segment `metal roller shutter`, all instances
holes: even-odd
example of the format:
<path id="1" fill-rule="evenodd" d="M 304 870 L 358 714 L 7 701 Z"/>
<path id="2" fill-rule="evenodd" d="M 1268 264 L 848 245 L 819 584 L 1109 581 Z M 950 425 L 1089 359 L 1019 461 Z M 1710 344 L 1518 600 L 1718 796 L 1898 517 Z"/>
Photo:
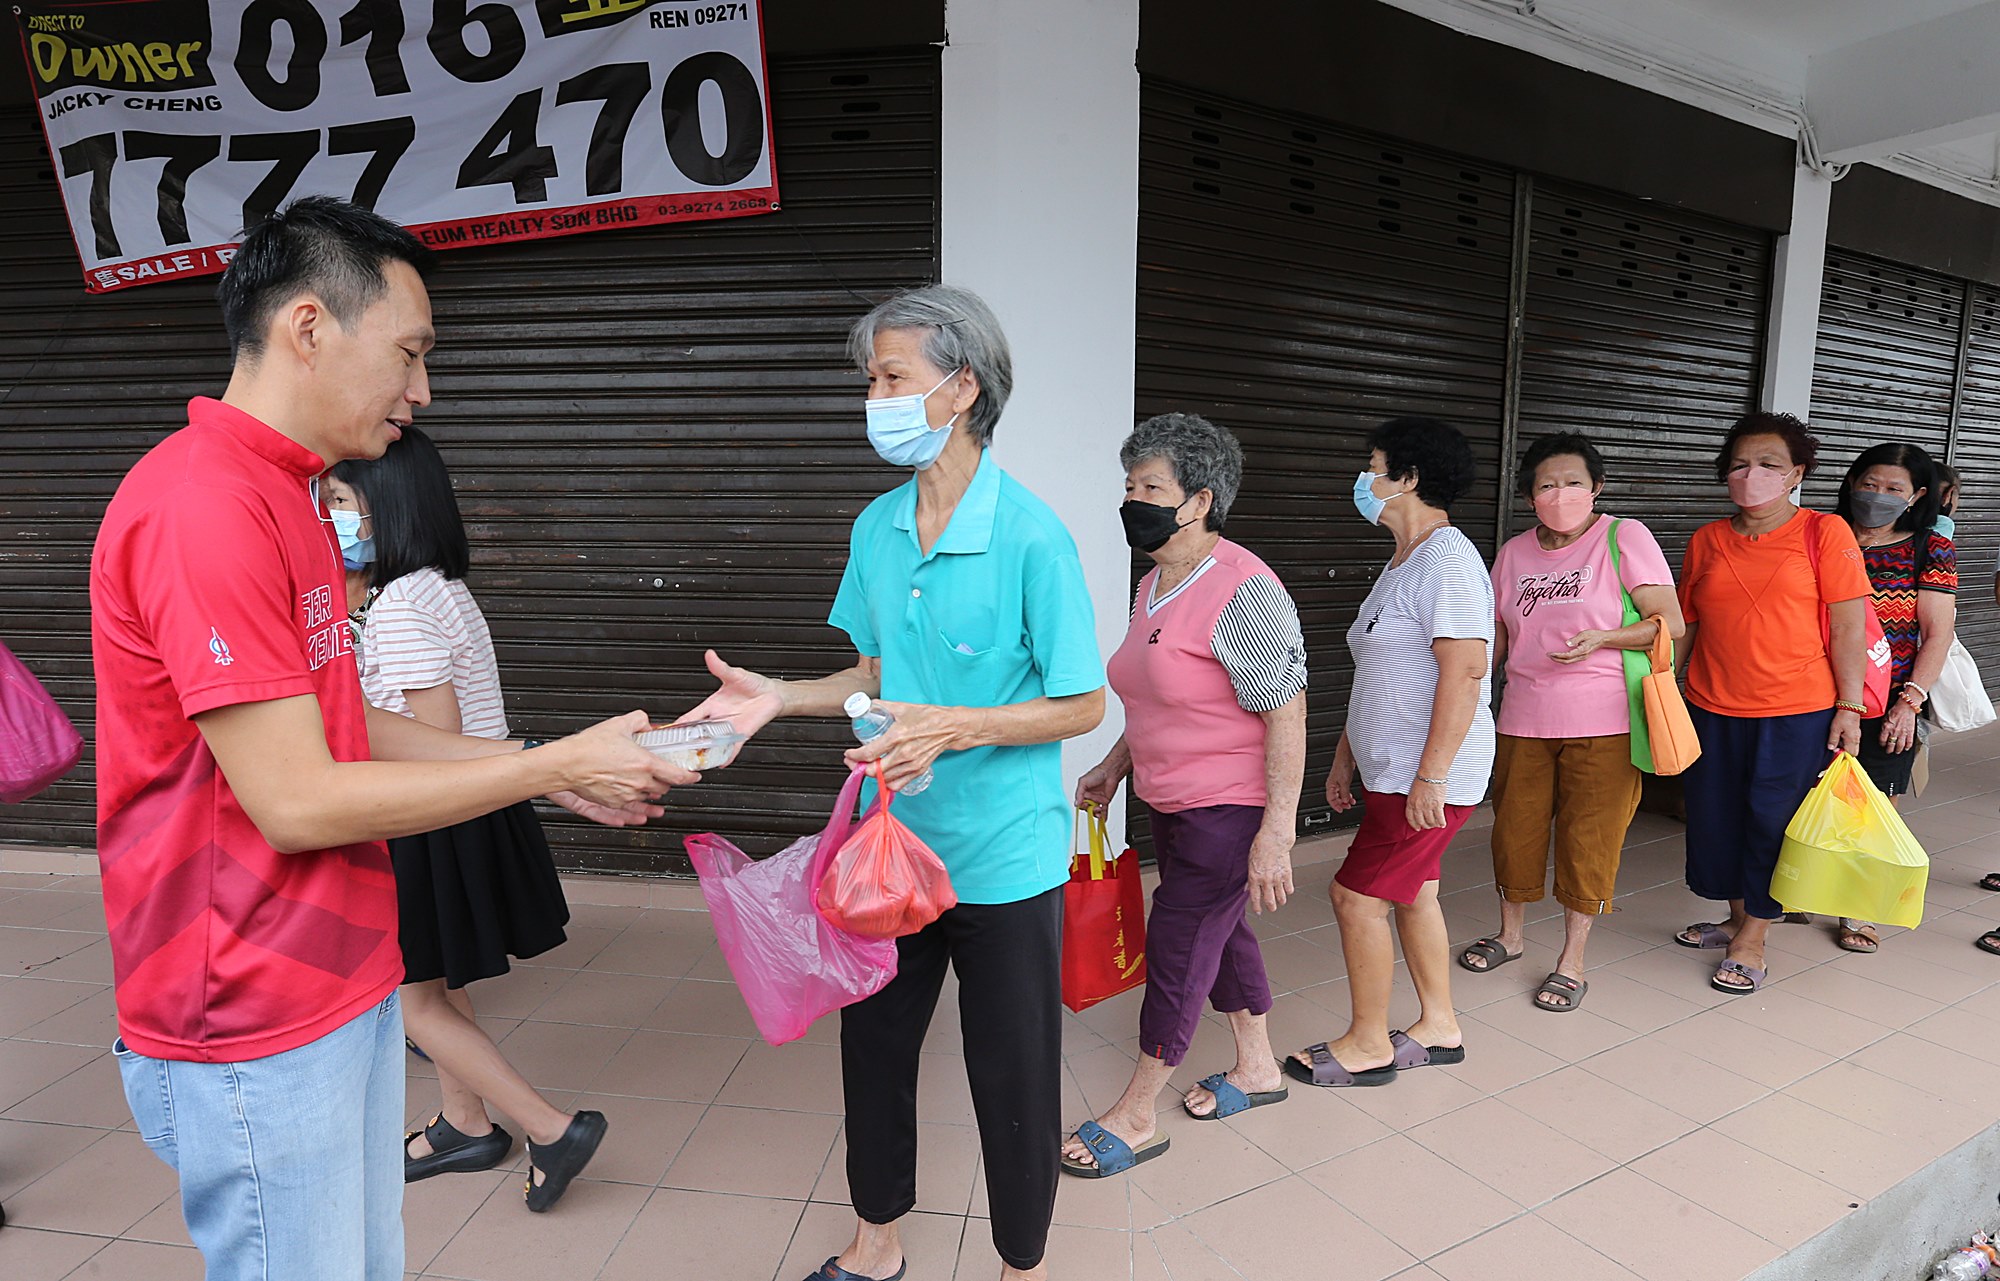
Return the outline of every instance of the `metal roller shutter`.
<path id="1" fill-rule="evenodd" d="M 1948 448 L 1964 299 L 1964 285 L 1946 277 L 1837 250 L 1828 253 L 1823 283 L 1812 396 L 1812 426 L 1823 443 L 1818 473 L 1807 485 L 1807 504 L 1831 511 L 1847 468 L 1867 447 L 1892 440 L 1916 444 L 1943 462 Z"/>
<path id="2" fill-rule="evenodd" d="M 862 381 L 847 369 L 842 342 L 851 319 L 890 290 L 936 279 L 939 55 L 928 49 L 879 55 L 773 59 L 773 105 L 785 211 L 765 218 L 619 232 L 448 254 L 433 293 L 442 344 L 433 362 L 436 404 L 419 418 L 446 450 L 475 545 L 474 587 L 492 624 L 516 731 L 548 736 L 638 705 L 670 718 L 711 687 L 700 662 L 704 647 L 779 675 L 822 674 L 852 657 L 824 620 L 845 558 L 848 526 L 864 505 L 898 479 L 872 455 L 861 430 Z M 0 216 L 0 528 L 11 553 L 0 561 L 0 629 L 83 723 L 90 703 L 85 581 L 89 545 L 105 501 L 129 463 L 177 420 L 185 396 L 221 387 L 227 364 L 207 282 L 85 297 L 32 115 L 10 111 L 0 161 L 8 201 Z M 633 871 L 684 870 L 680 836 L 712 827 L 763 853 L 819 826 L 837 777 L 844 726 L 786 724 L 701 787 L 676 794 L 667 823 L 618 832 L 552 816 L 549 832 L 565 865 Z M 5 814 L 0 839 L 89 843 L 93 838 L 88 770 L 34 805 Z"/>
<path id="3" fill-rule="evenodd" d="M 1972 287 L 1961 405 L 1953 441 L 1952 462 L 1963 474 L 1963 492 L 1955 518 L 1960 580 L 1958 633 L 1982 669 L 1989 689 L 2000 689 L 2000 612 L 1995 603 L 1996 572 L 2000 572 L 2000 292 L 1984 286 Z"/>
<path id="4" fill-rule="evenodd" d="M 1139 416 L 1174 410 L 1201 413 L 1231 428 L 1244 444 L 1247 472 L 1227 532 L 1273 566 L 1301 607 L 1312 674 L 1303 828 L 1332 821 L 1320 791 L 1344 718 L 1351 670 L 1344 633 L 1390 550 L 1386 538 L 1357 519 L 1348 496 L 1366 433 L 1385 418 L 1407 413 L 1439 416 L 1471 436 L 1483 472 L 1478 488 L 1453 514 L 1490 555 L 1503 397 L 1515 183 L 1503 171 L 1147 78 L 1142 84 L 1136 388 Z"/>
<path id="5" fill-rule="evenodd" d="M 1564 430 L 1586 434 L 1607 458 L 1606 510 L 1645 521 L 1676 566 L 1694 529 L 1727 513 L 1726 498 L 1714 479 L 1712 456 L 1729 426 L 1757 403 L 1770 268 L 1770 239 L 1766 234 L 1656 204 L 1537 180 L 1531 194 L 1531 235 L 1522 340 L 1519 443 L 1523 451 L 1536 437 Z M 1524 529 L 1532 519 L 1516 506 L 1510 527 Z"/>

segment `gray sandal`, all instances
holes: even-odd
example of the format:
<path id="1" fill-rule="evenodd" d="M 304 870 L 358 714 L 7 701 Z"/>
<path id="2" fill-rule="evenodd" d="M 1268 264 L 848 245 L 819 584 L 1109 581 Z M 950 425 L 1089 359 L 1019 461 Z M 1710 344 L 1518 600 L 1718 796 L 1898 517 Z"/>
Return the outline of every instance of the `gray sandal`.
<path id="1" fill-rule="evenodd" d="M 1496 937 L 1485 937 L 1462 948 L 1457 958 L 1458 964 L 1469 972 L 1486 973 L 1525 956 L 1525 952 L 1508 953 Z M 1470 964 L 1467 957 L 1480 957 L 1486 964 L 1478 965 Z"/>
<path id="2" fill-rule="evenodd" d="M 1588 981 L 1569 977 L 1558 972 L 1551 972 L 1531 999 L 1537 1008 L 1551 1012 L 1571 1012 L 1579 1008 L 1589 985 Z M 1545 994 L 1563 1003 L 1554 1004 L 1538 999 Z"/>
<path id="3" fill-rule="evenodd" d="M 1711 977 L 1710 984 L 1715 990 L 1732 995 L 1742 995 L 1756 993 L 1766 980 L 1767 970 L 1755 969 L 1734 961 L 1726 960 L 1718 965 L 1715 975 Z M 1748 981 L 1746 985 L 1724 982 L 1721 976 L 1727 972 Z"/>

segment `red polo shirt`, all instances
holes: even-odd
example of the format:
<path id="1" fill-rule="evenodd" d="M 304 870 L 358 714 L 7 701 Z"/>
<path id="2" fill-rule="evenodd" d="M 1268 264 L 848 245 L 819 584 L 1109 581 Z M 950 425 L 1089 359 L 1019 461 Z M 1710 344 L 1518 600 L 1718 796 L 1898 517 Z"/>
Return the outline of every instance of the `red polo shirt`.
<path id="1" fill-rule="evenodd" d="M 114 963 L 120 1032 L 129 1048 L 156 1058 L 224 1062 L 266 1057 L 310 1043 L 384 999 L 402 979 L 394 880 L 385 845 L 372 843 L 293 854 L 277 853 L 247 817 L 190 717 L 240 703 L 312 695 L 319 704 L 332 757 L 342 762 L 369 759 L 364 705 L 346 619 L 344 578 L 335 537 L 309 490 L 323 460 L 247 414 L 209 398 L 189 405 L 189 426 L 151 450 L 122 481 L 98 534 L 91 569 L 92 639 L 98 702 L 96 755 L 100 861 Z"/>

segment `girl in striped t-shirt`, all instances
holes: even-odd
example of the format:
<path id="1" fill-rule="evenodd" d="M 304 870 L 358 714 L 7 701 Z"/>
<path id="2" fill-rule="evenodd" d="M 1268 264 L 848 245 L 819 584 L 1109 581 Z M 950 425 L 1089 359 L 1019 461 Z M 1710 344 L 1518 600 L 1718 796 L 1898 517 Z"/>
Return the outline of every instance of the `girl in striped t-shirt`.
<path id="1" fill-rule="evenodd" d="M 536 1091 L 475 1022 L 466 984 L 508 972 L 510 958 L 534 957 L 563 943 L 569 914 L 545 837 L 530 802 L 523 802 L 478 819 L 388 842 L 397 881 L 400 933 L 406 971 L 401 997 L 409 1037 L 437 1067 L 443 1103 L 435 1119 L 406 1138 L 406 1183 L 441 1173 L 486 1170 L 505 1161 L 513 1137 L 488 1116 L 489 1101 L 522 1124 L 529 1140 L 528 1208 L 545 1211 L 587 1163 L 606 1131 L 602 1113 L 559 1111 Z M 509 733 L 488 624 L 462 579 L 469 566 L 469 544 L 445 467 L 432 441 L 413 426 L 380 459 L 339 463 L 327 476 L 329 504 L 346 563 L 364 693 L 375 706 L 455 732 L 500 740 Z"/>

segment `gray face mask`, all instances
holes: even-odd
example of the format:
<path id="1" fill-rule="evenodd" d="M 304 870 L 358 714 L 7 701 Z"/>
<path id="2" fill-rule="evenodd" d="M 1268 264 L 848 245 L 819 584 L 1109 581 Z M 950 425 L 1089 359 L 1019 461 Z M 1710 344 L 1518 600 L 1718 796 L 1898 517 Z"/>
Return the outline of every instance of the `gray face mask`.
<path id="1" fill-rule="evenodd" d="M 1909 509 L 1910 502 L 1897 494 L 1857 490 L 1850 494 L 1851 510 L 1857 523 L 1864 528 L 1879 528 L 1891 525 Z"/>

